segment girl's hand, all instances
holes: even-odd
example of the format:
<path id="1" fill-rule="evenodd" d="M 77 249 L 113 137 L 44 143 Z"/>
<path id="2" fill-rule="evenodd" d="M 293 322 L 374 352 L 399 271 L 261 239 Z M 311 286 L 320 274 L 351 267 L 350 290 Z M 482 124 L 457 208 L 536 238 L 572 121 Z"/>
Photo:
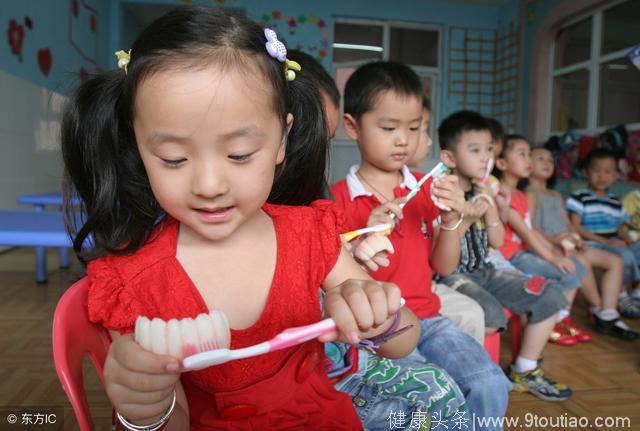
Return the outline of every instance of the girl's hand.
<path id="1" fill-rule="evenodd" d="M 444 175 L 432 183 L 431 192 L 435 199 L 439 204 L 438 206 L 446 212 L 451 212 L 458 213 L 462 212 L 465 204 L 464 193 L 459 186 L 458 177 L 454 175 Z M 455 214 L 451 219 L 457 220 L 460 214 Z M 444 214 L 442 214 L 443 218 L 444 220 Z"/>
<path id="2" fill-rule="evenodd" d="M 393 224 L 403 218 L 403 212 L 399 205 L 404 201 L 404 198 L 397 198 L 392 201 L 387 202 L 377 207 L 371 211 L 367 223 L 367 227 L 388 223 Z M 395 214 L 396 220 L 391 217 L 391 213 Z"/>
<path id="3" fill-rule="evenodd" d="M 381 267 L 389 266 L 388 253 L 394 253 L 393 245 L 386 235 L 379 233 L 374 233 L 366 236 L 352 246 L 353 251 L 353 255 L 357 262 L 367 271 L 372 272 L 376 271 Z"/>
<path id="4" fill-rule="evenodd" d="M 117 336 L 109 348 L 104 368 L 105 388 L 109 399 L 117 412 L 127 419 L 136 424 L 143 424 L 152 423 L 166 412 L 172 400 L 174 390 L 180 378 L 179 370 L 180 364 L 178 360 L 169 356 L 157 355 L 146 350 L 136 343 L 132 334 Z"/>
<path id="5" fill-rule="evenodd" d="M 390 283 L 378 282 L 371 280 L 348 280 L 327 291 L 324 300 L 324 309 L 328 316 L 332 317 L 336 323 L 339 332 L 320 336 L 319 341 L 324 342 L 336 340 L 354 344 L 364 338 L 368 338 L 383 332 L 386 328 L 378 328 L 395 315 L 400 308 L 401 291 L 395 284 Z"/>
<path id="6" fill-rule="evenodd" d="M 566 257 L 562 257 L 556 262 L 555 263 L 558 268 L 564 273 L 567 274 L 567 273 L 574 274 L 576 273 L 576 268 L 572 260 Z"/>
<path id="7" fill-rule="evenodd" d="M 508 216 L 511 198 L 509 190 L 503 187 L 498 187 L 498 191 L 495 195 L 495 201 L 498 207 L 499 211 L 499 215 L 502 222 L 505 223 L 508 221 Z"/>

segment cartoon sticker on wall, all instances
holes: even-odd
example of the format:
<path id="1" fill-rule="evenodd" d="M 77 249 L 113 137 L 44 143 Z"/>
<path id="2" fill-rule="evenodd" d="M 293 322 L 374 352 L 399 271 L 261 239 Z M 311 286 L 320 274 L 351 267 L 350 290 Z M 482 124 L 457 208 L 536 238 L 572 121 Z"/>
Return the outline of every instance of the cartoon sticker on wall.
<path id="1" fill-rule="evenodd" d="M 51 69 L 52 63 L 52 56 L 51 52 L 49 48 L 44 48 L 37 51 L 37 62 L 40 69 L 42 73 L 47 77 Z"/>
<path id="2" fill-rule="evenodd" d="M 23 42 L 25 35 L 24 27 L 20 24 L 14 19 L 10 19 L 7 33 L 8 43 L 10 47 L 11 54 L 16 56 L 21 63 L 23 60 L 22 52 Z"/>

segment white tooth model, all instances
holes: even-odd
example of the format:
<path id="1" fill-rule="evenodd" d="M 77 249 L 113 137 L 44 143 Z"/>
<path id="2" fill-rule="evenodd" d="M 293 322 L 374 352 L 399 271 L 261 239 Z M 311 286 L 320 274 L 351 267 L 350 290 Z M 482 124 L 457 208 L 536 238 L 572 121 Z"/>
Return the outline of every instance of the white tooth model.
<path id="1" fill-rule="evenodd" d="M 138 317 L 135 324 L 135 341 L 143 348 L 157 354 L 169 355 L 181 360 L 185 357 L 205 351 L 230 347 L 230 330 L 226 315 L 221 310 L 214 310 L 209 313 L 200 314 L 195 319 L 187 318 L 179 320 L 173 318 L 167 322 L 158 318 L 149 319 L 143 316 Z"/>

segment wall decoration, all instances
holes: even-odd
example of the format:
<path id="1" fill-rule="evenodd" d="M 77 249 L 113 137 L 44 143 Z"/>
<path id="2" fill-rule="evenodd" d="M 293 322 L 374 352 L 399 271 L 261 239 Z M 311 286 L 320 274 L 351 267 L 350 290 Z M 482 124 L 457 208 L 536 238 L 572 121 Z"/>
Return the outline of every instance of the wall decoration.
<path id="1" fill-rule="evenodd" d="M 96 8 L 88 4 L 86 0 L 70 0 L 71 14 L 69 14 L 68 27 L 68 42 L 84 61 L 90 63 L 95 71 L 100 71 L 101 69 L 98 64 L 98 58 L 99 54 L 98 47 L 99 40 L 98 25 L 99 14 Z M 77 35 L 85 34 L 87 23 L 92 34 L 94 35 L 93 40 L 80 37 Z"/>
<path id="2" fill-rule="evenodd" d="M 518 26 L 512 23 L 497 30 L 460 27 L 450 27 L 449 31 L 448 80 L 448 94 L 461 96 L 460 109 L 472 109 L 496 119 L 502 123 L 506 130 L 515 130 L 516 122 L 518 90 L 519 34 Z"/>
<path id="3" fill-rule="evenodd" d="M 314 56 L 318 61 L 322 61 L 327 55 L 329 43 L 329 34 L 326 28 L 326 22 L 315 15 L 300 15 L 296 18 L 288 15 L 279 10 L 274 10 L 269 14 L 264 14 L 262 17 L 263 26 L 272 28 L 278 32 L 280 38 L 284 41 L 285 45 L 304 51 Z"/>
<path id="4" fill-rule="evenodd" d="M 46 48 L 38 50 L 37 55 L 37 59 L 38 65 L 42 73 L 47 77 L 49 73 L 52 65 L 52 56 L 51 52 L 49 48 Z"/>
<path id="5" fill-rule="evenodd" d="M 20 24 L 18 24 L 14 18 L 9 21 L 9 26 L 7 32 L 7 36 L 9 45 L 11 50 L 11 54 L 15 55 L 18 59 L 19 63 L 23 61 L 22 52 L 23 41 L 25 36 L 24 27 Z"/>

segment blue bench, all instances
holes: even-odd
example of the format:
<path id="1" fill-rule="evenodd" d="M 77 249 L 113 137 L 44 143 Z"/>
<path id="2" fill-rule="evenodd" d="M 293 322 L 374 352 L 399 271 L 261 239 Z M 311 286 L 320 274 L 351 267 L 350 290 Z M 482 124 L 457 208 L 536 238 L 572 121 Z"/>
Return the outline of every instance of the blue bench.
<path id="1" fill-rule="evenodd" d="M 41 212 L 37 211 L 19 211 L 1 210 L 0 215 L 0 246 L 20 246 L 36 248 L 36 282 L 41 283 L 47 283 L 47 267 L 45 247 L 72 248 L 72 241 L 65 228 L 63 213 L 58 211 Z"/>

